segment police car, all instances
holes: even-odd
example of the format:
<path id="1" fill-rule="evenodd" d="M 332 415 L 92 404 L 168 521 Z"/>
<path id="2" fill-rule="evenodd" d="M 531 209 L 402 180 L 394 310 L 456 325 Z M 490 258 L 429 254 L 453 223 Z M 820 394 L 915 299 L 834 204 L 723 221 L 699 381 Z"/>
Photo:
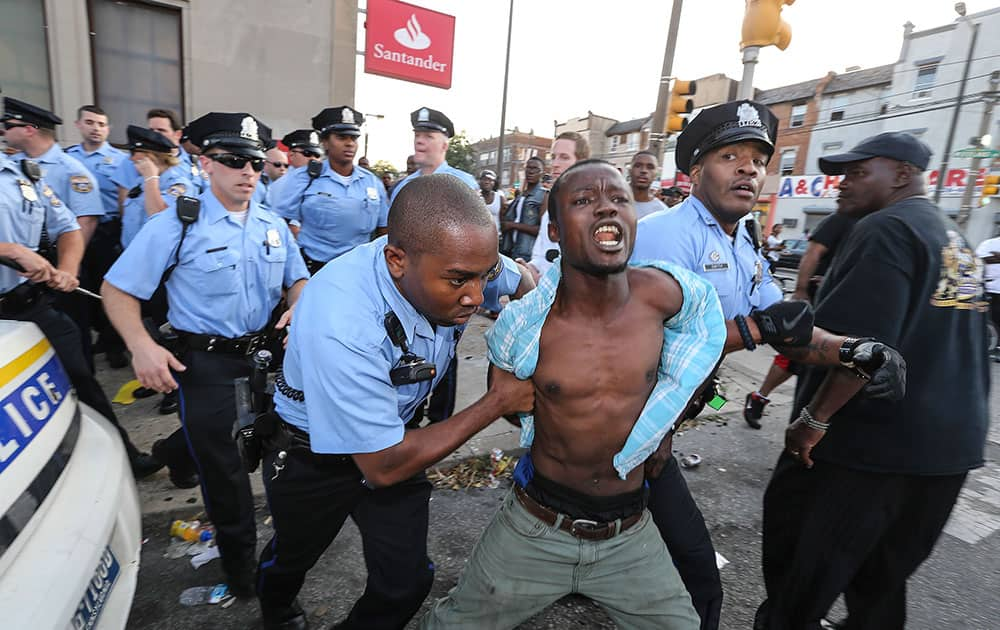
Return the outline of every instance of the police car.
<path id="1" fill-rule="evenodd" d="M 123 628 L 126 624 L 136 586 L 140 558 L 141 516 L 138 494 L 122 442 L 111 424 L 88 407 L 78 403 L 66 374 L 47 339 L 34 324 L 0 320 L 0 608 L 3 628 L 86 629 Z"/>

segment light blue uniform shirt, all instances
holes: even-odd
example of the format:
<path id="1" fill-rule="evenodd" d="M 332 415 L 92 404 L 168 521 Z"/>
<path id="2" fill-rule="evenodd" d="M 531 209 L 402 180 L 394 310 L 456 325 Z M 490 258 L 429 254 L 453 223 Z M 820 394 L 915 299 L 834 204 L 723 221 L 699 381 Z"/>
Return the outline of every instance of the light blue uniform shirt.
<path id="1" fill-rule="evenodd" d="M 96 178 L 105 212 L 102 222 L 118 217 L 118 191 L 117 184 L 112 180 L 122 161 L 128 160 L 129 154 L 113 147 L 105 141 L 97 150 L 87 153 L 82 144 L 74 145 L 66 149 L 65 153 L 80 161 L 91 173 Z"/>
<path id="2" fill-rule="evenodd" d="M 459 178 L 475 191 L 479 191 L 480 187 L 478 182 L 471 174 L 451 166 L 444 162 L 434 171 L 434 174 L 449 174 Z M 390 200 L 390 206 L 403 188 L 411 181 L 422 175 L 419 169 L 396 184 L 393 188 Z"/>
<path id="3" fill-rule="evenodd" d="M 292 167 L 290 166 L 286 173 L 280 178 L 270 183 L 267 189 L 267 196 L 268 208 L 277 213 L 277 207 L 285 198 L 284 190 L 292 180 L 292 176 L 296 173 L 303 170 L 306 167 Z"/>
<path id="4" fill-rule="evenodd" d="M 325 159 L 322 172 L 315 180 L 310 180 L 308 169 L 302 168 L 281 178 L 290 180 L 281 190 L 281 199 L 275 200 L 274 211 L 283 218 L 300 222 L 301 227 L 297 238 L 300 246 L 311 259 L 322 262 L 334 259 L 360 244 L 367 243 L 377 227 L 387 227 L 388 205 L 383 184 L 374 174 L 360 167 L 354 166 L 347 185 Z"/>
<path id="5" fill-rule="evenodd" d="M 465 326 L 433 326 L 400 294 L 387 269 L 384 253 L 387 235 L 370 242 L 356 247 L 327 265 L 308 282 L 298 303 L 283 366 L 285 382 L 305 393 L 305 402 L 294 401 L 277 392 L 274 397 L 276 411 L 285 421 L 309 433 L 312 452 L 342 454 L 374 452 L 395 445 L 403 439 L 404 425 L 445 373 Z M 437 373 L 433 381 L 397 386 L 392 385 L 389 374 L 403 354 L 389 339 L 384 326 L 385 315 L 391 311 L 400 319 L 410 351 L 436 364 Z M 517 286 L 517 280 L 506 271 L 493 281 L 508 288 Z"/>
<path id="6" fill-rule="evenodd" d="M 782 293 L 769 272 L 767 263 L 754 247 L 753 241 L 742 220 L 738 224 L 734 239 L 724 232 L 716 220 L 700 201 L 693 194 L 682 203 L 670 209 L 654 213 L 639 221 L 632 261 L 659 260 L 673 263 L 695 273 L 713 284 L 719 297 L 726 320 L 739 315 L 746 315 L 754 308 L 763 309 L 781 300 Z"/>
<path id="7" fill-rule="evenodd" d="M 122 226 L 120 242 L 123 248 L 127 248 L 142 228 L 150 218 L 145 209 L 145 196 L 144 187 L 139 183 L 140 194 L 133 198 L 126 196 L 123 207 Z M 177 197 L 181 195 L 196 196 L 196 192 L 182 165 L 178 164 L 168 169 L 161 174 L 158 181 L 161 194 L 168 208 L 172 208 Z"/>
<path id="8" fill-rule="evenodd" d="M 105 212 L 100 190 L 95 178 L 79 160 L 66 154 L 58 144 L 54 144 L 49 150 L 37 158 L 29 158 L 38 163 L 42 172 L 42 184 L 51 188 L 51 192 L 65 204 L 76 217 L 89 216 L 103 216 Z M 11 157 L 16 162 L 27 157 L 23 152 Z"/>
<path id="9" fill-rule="evenodd" d="M 36 252 L 41 236 L 43 221 L 53 242 L 63 233 L 80 229 L 75 217 L 59 199 L 50 193 L 44 194 L 45 189 L 41 182 L 33 184 L 20 170 L 20 165 L 0 153 L 0 242 L 20 244 Z M 28 280 L 6 266 L 0 266 L 0 293 L 5 293 Z"/>
<path id="10" fill-rule="evenodd" d="M 264 328 L 281 295 L 281 289 L 309 276 L 303 261 L 285 222 L 251 202 L 245 225 L 228 212 L 209 189 L 199 197 L 201 204 L 198 220 L 189 227 L 178 257 L 174 257 L 181 239 L 182 225 L 173 206 L 151 217 L 127 249 L 104 277 L 110 284 L 141 300 L 148 300 L 159 284 L 164 271 L 178 259 L 179 263 L 166 283 L 169 322 L 178 330 L 234 338 L 259 331 Z"/>

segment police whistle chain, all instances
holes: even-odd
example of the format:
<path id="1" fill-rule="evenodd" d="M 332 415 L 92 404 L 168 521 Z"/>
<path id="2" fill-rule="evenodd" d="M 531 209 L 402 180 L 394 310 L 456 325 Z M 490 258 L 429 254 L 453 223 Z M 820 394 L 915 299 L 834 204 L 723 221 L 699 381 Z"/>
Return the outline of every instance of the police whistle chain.
<path id="1" fill-rule="evenodd" d="M 25 268 L 13 259 L 4 257 L 0 257 L 0 265 L 2 265 L 12 269 L 20 273 L 26 272 Z M 78 293 L 98 300 L 104 299 L 100 295 L 80 287 L 76 287 L 72 292 Z"/>

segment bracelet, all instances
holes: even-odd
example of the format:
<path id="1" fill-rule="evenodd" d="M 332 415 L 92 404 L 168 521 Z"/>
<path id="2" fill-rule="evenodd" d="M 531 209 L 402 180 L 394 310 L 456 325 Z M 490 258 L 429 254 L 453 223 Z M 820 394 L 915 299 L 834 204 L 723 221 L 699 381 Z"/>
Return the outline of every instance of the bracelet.
<path id="1" fill-rule="evenodd" d="M 820 422 L 815 419 L 809 411 L 807 406 L 804 406 L 800 412 L 799 419 L 801 422 L 810 428 L 824 432 L 829 428 L 829 423 Z"/>
<path id="2" fill-rule="evenodd" d="M 746 350 L 751 351 L 756 349 L 757 345 L 754 341 L 744 316 L 738 315 L 733 317 L 738 329 L 745 348 Z"/>
<path id="3" fill-rule="evenodd" d="M 149 181 L 153 179 L 160 179 L 160 176 L 158 175 L 153 175 L 146 177 L 143 181 L 145 182 L 144 183 Z"/>

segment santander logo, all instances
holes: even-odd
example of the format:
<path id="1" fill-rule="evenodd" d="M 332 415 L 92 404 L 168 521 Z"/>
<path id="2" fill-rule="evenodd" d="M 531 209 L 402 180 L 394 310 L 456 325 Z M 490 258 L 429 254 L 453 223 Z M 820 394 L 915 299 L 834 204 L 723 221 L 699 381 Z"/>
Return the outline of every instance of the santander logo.
<path id="1" fill-rule="evenodd" d="M 423 50 L 427 48 L 431 45 L 431 40 L 421 29 L 420 25 L 415 15 L 411 14 L 410 18 L 408 19 L 405 27 L 397 29 L 394 33 L 394 37 L 397 42 L 403 46 L 415 50 Z"/>

